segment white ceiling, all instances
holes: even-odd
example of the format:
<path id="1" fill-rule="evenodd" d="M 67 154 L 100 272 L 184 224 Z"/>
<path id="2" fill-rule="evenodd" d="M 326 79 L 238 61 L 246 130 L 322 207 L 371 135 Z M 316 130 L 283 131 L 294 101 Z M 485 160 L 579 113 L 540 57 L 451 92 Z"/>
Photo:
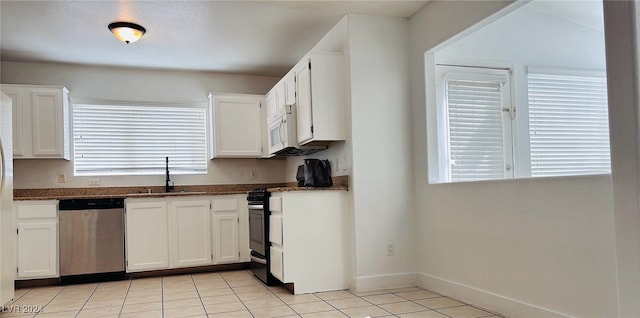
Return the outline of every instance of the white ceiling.
<path id="1" fill-rule="evenodd" d="M 3 61 L 50 62 L 148 68 L 196 70 L 275 76 L 281 76 L 347 13 L 357 13 L 389 16 L 410 17 L 431 0 L 395 1 L 199 1 L 174 0 L 170 1 L 24 1 L 0 0 L 0 55 Z M 117 21 L 135 22 L 145 27 L 147 32 L 140 41 L 127 45 L 115 39 L 107 28 L 108 24 Z"/>
<path id="2" fill-rule="evenodd" d="M 527 8 L 552 16 L 559 19 L 563 19 L 578 25 L 595 30 L 600 32 L 604 32 L 603 5 L 601 0 L 585 0 L 577 1 L 533 1 L 525 6 Z"/>

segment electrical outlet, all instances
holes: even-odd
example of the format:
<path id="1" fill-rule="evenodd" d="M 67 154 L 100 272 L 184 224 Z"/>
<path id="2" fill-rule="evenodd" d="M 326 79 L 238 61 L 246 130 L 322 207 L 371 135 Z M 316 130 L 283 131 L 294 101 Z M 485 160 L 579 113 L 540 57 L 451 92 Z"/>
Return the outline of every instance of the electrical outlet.
<path id="1" fill-rule="evenodd" d="M 66 173 L 64 172 L 59 172 L 58 177 L 58 182 L 61 183 L 65 183 L 67 182 Z"/>
<path id="2" fill-rule="evenodd" d="M 394 242 L 392 241 L 390 241 L 386 243 L 387 245 L 387 256 L 395 256 L 395 249 Z"/>
<path id="3" fill-rule="evenodd" d="M 89 182 L 89 186 L 99 186 L 99 179 L 89 179 L 88 182 Z"/>
<path id="4" fill-rule="evenodd" d="M 258 174 L 257 170 L 253 169 L 252 168 L 249 172 L 249 179 L 252 180 L 257 180 L 258 176 Z"/>

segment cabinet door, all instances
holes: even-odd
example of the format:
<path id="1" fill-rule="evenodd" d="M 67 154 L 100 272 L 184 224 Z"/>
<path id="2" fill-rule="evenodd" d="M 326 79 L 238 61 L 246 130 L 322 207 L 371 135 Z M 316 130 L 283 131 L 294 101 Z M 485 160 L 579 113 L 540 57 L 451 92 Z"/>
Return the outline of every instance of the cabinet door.
<path id="1" fill-rule="evenodd" d="M 295 86 L 296 80 L 295 74 L 294 72 L 290 72 L 285 76 L 283 80 L 284 90 L 284 101 L 280 104 L 284 105 L 288 105 L 295 104 L 296 102 L 296 84 Z"/>
<path id="2" fill-rule="evenodd" d="M 284 275 L 284 256 L 283 251 L 280 247 L 276 246 L 272 246 L 270 249 L 270 271 L 273 276 L 277 278 L 282 282 L 286 283 Z"/>
<path id="3" fill-rule="evenodd" d="M 12 115 L 13 119 L 12 123 L 13 141 L 13 158 L 21 158 L 24 154 L 23 126 L 24 116 L 23 118 L 24 108 L 24 103 L 22 90 L 17 88 L 7 87 L 2 89 L 5 94 L 11 98 L 12 102 Z"/>
<path id="4" fill-rule="evenodd" d="M 262 155 L 262 139 L 261 102 L 261 98 L 257 96 L 247 95 L 214 95 L 212 98 L 213 109 L 214 141 L 214 158 L 260 158 Z"/>
<path id="5" fill-rule="evenodd" d="M 313 126 L 311 90 L 311 73 L 310 64 L 307 60 L 297 66 L 296 70 L 297 112 L 297 135 L 299 144 L 303 144 L 313 138 Z"/>
<path id="6" fill-rule="evenodd" d="M 18 278 L 39 278 L 54 277 L 58 276 L 57 239 L 57 224 L 54 220 L 49 222 L 33 223 L 18 223 Z"/>
<path id="7" fill-rule="evenodd" d="M 169 251 L 168 216 L 166 202 L 136 202 L 136 203 L 126 203 L 126 236 L 127 272 L 160 269 L 165 269 L 169 267 Z"/>
<path id="8" fill-rule="evenodd" d="M 238 262 L 240 260 L 239 239 L 239 214 L 238 199 L 218 199 L 213 201 L 213 234 L 212 238 L 214 247 L 214 264 Z"/>
<path id="9" fill-rule="evenodd" d="M 269 216 L 269 240 L 274 244 L 283 245 L 283 218 L 281 214 L 273 214 Z"/>
<path id="10" fill-rule="evenodd" d="M 285 79 L 283 79 L 276 84 L 277 90 L 276 92 L 277 96 L 277 101 L 278 101 L 276 109 L 276 113 L 280 113 L 284 108 L 284 106 L 287 102 L 286 91 L 286 87 L 287 83 L 285 83 Z"/>
<path id="11" fill-rule="evenodd" d="M 267 94 L 265 98 L 266 108 L 266 122 L 268 123 L 273 119 L 277 116 L 276 115 L 278 108 L 279 101 L 278 98 L 278 90 L 282 90 L 280 85 L 277 85 L 271 89 Z"/>
<path id="12" fill-rule="evenodd" d="M 212 257 L 210 239 L 211 235 L 210 220 L 210 202 L 206 200 L 200 201 L 176 202 L 170 203 L 170 213 L 172 217 L 172 267 L 185 267 L 192 266 L 207 265 L 212 262 Z"/>
<path id="13" fill-rule="evenodd" d="M 63 99 L 62 92 L 58 90 L 34 88 L 31 93 L 32 129 L 32 152 L 34 157 L 64 157 L 63 140 L 63 123 L 64 119 L 63 116 L 62 101 Z"/>
<path id="14" fill-rule="evenodd" d="M 239 222 L 237 214 L 214 214 L 214 241 L 216 245 L 214 251 L 214 261 L 216 264 L 237 262 L 240 260 L 240 256 L 238 240 L 238 226 Z"/>

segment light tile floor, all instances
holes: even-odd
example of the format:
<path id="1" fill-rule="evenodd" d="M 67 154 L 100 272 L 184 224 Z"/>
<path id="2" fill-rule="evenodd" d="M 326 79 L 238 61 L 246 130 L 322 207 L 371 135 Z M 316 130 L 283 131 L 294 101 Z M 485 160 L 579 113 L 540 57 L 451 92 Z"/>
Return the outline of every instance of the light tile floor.
<path id="1" fill-rule="evenodd" d="M 310 294 L 294 295 L 282 287 L 266 287 L 247 270 L 137 279 L 121 281 L 24 289 L 17 290 L 14 302 L 5 308 L 0 317 L 35 317 L 40 318 L 69 317 L 120 317 L 127 318 L 142 317 L 146 318 L 199 317 L 249 318 L 292 317 L 317 318 L 334 317 L 470 318 L 487 317 L 497 318 L 501 316 L 416 287 L 359 292 L 345 290 Z"/>

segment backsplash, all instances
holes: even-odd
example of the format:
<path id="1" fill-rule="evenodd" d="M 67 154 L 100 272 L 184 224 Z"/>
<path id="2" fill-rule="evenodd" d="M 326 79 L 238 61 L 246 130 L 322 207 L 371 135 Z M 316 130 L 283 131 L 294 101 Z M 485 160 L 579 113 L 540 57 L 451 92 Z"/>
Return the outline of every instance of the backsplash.
<path id="1" fill-rule="evenodd" d="M 58 160 L 52 159 L 50 160 L 14 160 L 14 189 L 66 188 L 75 188 L 98 187 L 165 186 L 165 175 L 115 176 L 74 176 L 73 161 Z M 271 159 L 222 159 L 208 160 L 208 174 L 187 174 L 171 176 L 176 188 L 187 185 L 210 185 L 245 184 L 284 183 L 286 161 L 284 159 L 275 158 Z M 66 182 L 60 183 L 59 174 L 65 174 Z M 252 179 L 252 171 L 256 172 L 255 179 Z"/>
<path id="2" fill-rule="evenodd" d="M 285 181 L 289 183 L 296 182 L 296 175 L 298 166 L 304 164 L 304 159 L 309 158 L 313 158 L 325 160 L 325 159 L 329 160 L 331 167 L 331 176 L 334 177 L 347 176 L 350 174 L 351 168 L 348 149 L 347 148 L 347 142 L 332 142 L 327 150 L 324 150 L 308 156 L 299 156 L 287 157 L 286 162 L 286 177 Z"/>

